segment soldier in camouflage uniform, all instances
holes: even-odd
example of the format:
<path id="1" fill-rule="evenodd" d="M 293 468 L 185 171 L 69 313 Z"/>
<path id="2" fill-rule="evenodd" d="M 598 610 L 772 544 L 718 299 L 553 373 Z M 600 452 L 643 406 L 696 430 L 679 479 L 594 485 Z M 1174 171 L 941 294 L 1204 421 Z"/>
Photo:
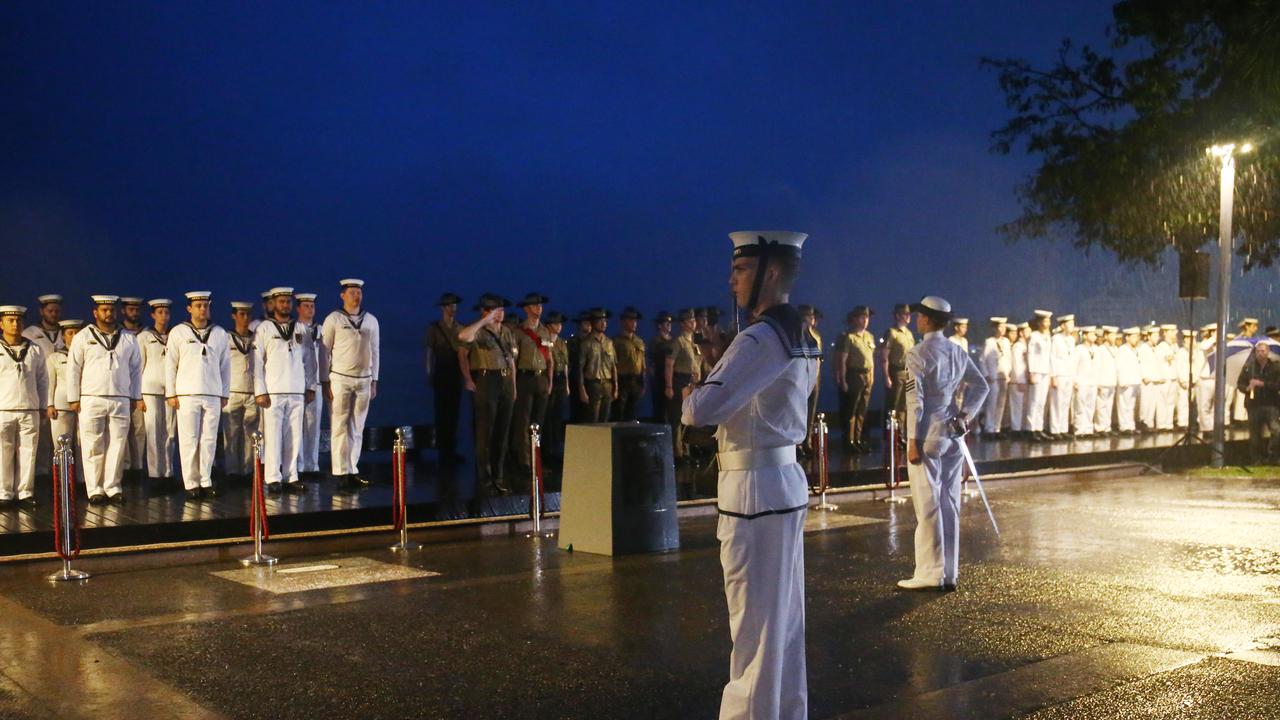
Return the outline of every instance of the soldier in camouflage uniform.
<path id="1" fill-rule="evenodd" d="M 612 340 L 617 361 L 619 396 L 614 411 L 614 419 L 620 421 L 634 421 L 639 419 L 641 402 L 647 387 L 646 372 L 646 344 L 636 333 L 638 321 L 643 317 L 636 308 L 628 306 L 620 314 L 622 331 Z"/>

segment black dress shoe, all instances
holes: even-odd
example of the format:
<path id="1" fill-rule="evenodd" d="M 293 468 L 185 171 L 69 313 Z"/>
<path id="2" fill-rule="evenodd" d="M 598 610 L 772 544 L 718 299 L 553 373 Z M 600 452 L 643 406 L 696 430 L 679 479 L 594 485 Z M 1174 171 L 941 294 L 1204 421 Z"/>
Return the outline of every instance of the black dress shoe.
<path id="1" fill-rule="evenodd" d="M 110 496 L 108 500 L 111 504 L 122 505 L 126 502 L 125 498 L 122 493 L 117 493 Z"/>
<path id="2" fill-rule="evenodd" d="M 197 501 L 203 498 L 203 494 L 200 488 L 185 490 L 185 501 L 191 502 L 192 501 Z"/>
<path id="3" fill-rule="evenodd" d="M 944 583 L 942 587 L 942 592 L 955 592 L 957 589 L 957 585 L 953 583 Z"/>
<path id="4" fill-rule="evenodd" d="M 500 479 L 495 479 L 491 481 L 491 485 L 495 493 L 499 495 L 510 495 L 512 490 Z"/>
<path id="5" fill-rule="evenodd" d="M 5 498 L 0 500 L 0 509 L 4 509 L 13 507 L 17 501 L 12 498 Z"/>
<path id="6" fill-rule="evenodd" d="M 33 496 L 29 496 L 29 497 L 17 499 L 17 503 L 21 508 L 32 509 L 38 506 L 39 504 L 38 500 Z"/>
<path id="7" fill-rule="evenodd" d="M 348 476 L 348 483 L 354 487 L 365 487 L 369 485 L 369 481 L 355 474 Z"/>
<path id="8" fill-rule="evenodd" d="M 107 499 L 105 495 L 99 494 L 94 495 L 90 496 L 88 501 L 90 505 L 99 506 L 103 505 L 107 503 Z"/>
<path id="9" fill-rule="evenodd" d="M 277 482 L 267 483 L 266 487 L 268 494 L 275 495 L 279 495 L 282 489 L 281 487 L 281 483 Z"/>
<path id="10" fill-rule="evenodd" d="M 214 498 L 218 497 L 222 494 L 220 490 L 216 487 L 210 486 L 211 487 L 202 488 L 204 497 L 209 498 Z"/>
<path id="11" fill-rule="evenodd" d="M 304 494 L 308 491 L 306 486 L 299 482 L 289 482 L 284 485 L 285 492 L 289 494 Z"/>

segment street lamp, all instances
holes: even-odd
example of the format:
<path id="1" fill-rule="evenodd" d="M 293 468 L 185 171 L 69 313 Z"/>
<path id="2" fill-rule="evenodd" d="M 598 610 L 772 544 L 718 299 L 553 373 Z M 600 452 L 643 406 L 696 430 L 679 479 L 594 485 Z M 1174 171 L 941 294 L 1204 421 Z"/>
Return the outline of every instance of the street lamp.
<path id="1" fill-rule="evenodd" d="M 1218 328 L 1215 356 L 1214 430 L 1210 466 L 1217 468 L 1223 467 L 1225 454 L 1225 366 L 1226 344 L 1226 330 L 1228 326 L 1230 303 L 1230 284 L 1233 252 L 1232 241 L 1232 218 L 1235 172 L 1235 155 L 1249 153 L 1255 148 L 1251 143 L 1246 142 L 1238 147 L 1234 144 L 1213 145 L 1205 151 L 1221 161 L 1220 184 L 1220 211 L 1218 281 Z"/>

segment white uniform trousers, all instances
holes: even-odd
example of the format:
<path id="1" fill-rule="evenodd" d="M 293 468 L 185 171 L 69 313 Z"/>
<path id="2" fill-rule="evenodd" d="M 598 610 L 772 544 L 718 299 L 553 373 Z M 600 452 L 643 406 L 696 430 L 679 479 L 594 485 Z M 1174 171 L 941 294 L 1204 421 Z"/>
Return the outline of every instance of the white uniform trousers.
<path id="1" fill-rule="evenodd" d="M 1007 379 L 1001 378 L 989 379 L 989 391 L 984 405 L 982 427 L 984 433 L 995 433 L 1000 431 L 1008 392 L 1008 384 Z"/>
<path id="2" fill-rule="evenodd" d="M 81 461 L 77 428 L 77 414 L 68 410 L 58 410 L 58 417 L 50 422 L 53 448 L 56 449 L 58 437 L 68 436 L 75 455 L 76 465 L 79 466 Z"/>
<path id="3" fill-rule="evenodd" d="M 1110 432 L 1113 428 L 1113 416 L 1115 404 L 1115 394 L 1116 388 L 1110 385 L 1097 387 L 1094 417 L 1094 432 Z"/>
<path id="4" fill-rule="evenodd" d="M 324 405 L 324 398 L 320 386 L 314 386 L 315 393 L 312 402 L 305 404 L 304 410 L 303 433 L 302 445 L 299 458 L 299 472 L 319 472 L 319 458 L 321 423 Z"/>
<path id="5" fill-rule="evenodd" d="M 1144 383 L 1139 387 L 1138 400 L 1138 420 L 1148 429 L 1154 429 L 1156 425 L 1159 401 L 1163 393 L 1160 384 L 1153 383 Z"/>
<path id="6" fill-rule="evenodd" d="M 1138 385 L 1121 385 L 1116 387 L 1116 394 L 1115 398 L 1117 418 L 1117 429 L 1122 432 L 1130 432 L 1135 429 L 1136 411 L 1136 404 L 1140 388 L 1146 386 Z"/>
<path id="7" fill-rule="evenodd" d="M 26 498 L 34 495 L 35 484 L 36 454 L 39 437 L 39 411 L 0 411 L 0 499 Z"/>
<path id="8" fill-rule="evenodd" d="M 183 483 L 186 490 L 212 487 L 211 472 L 216 450 L 222 398 L 216 396 L 193 395 L 179 397 L 179 407 L 176 411 Z"/>
<path id="9" fill-rule="evenodd" d="M 263 460 L 264 466 L 264 479 L 265 483 L 298 482 L 297 467 L 302 435 L 304 395 L 298 394 L 271 394 L 271 407 L 264 408 L 261 413 L 264 442 Z"/>
<path id="10" fill-rule="evenodd" d="M 1232 423 L 1242 423 L 1247 422 L 1248 417 L 1245 405 L 1246 398 L 1246 394 L 1238 391 L 1235 387 L 1231 387 L 1229 391 L 1228 403 L 1227 407 Z"/>
<path id="11" fill-rule="evenodd" d="M 1198 380 L 1196 396 L 1198 412 L 1199 431 L 1204 432 L 1212 431 L 1214 427 L 1214 401 L 1215 381 L 1211 378 Z"/>
<path id="12" fill-rule="evenodd" d="M 1157 385 L 1156 412 L 1156 428 L 1162 430 L 1172 430 L 1174 426 L 1174 415 L 1178 392 L 1180 385 L 1175 381 L 1166 381 Z"/>
<path id="13" fill-rule="evenodd" d="M 251 393 L 230 392 L 228 404 L 222 413 L 222 447 L 224 472 L 230 475 L 252 475 L 253 469 L 251 435 L 259 430 L 260 409 Z"/>
<path id="14" fill-rule="evenodd" d="M 1055 384 L 1050 391 L 1049 432 L 1053 434 L 1066 434 L 1070 428 L 1071 409 L 1074 378 L 1054 378 Z"/>
<path id="15" fill-rule="evenodd" d="M 175 475 L 175 453 L 177 425 L 174 410 L 167 405 L 164 397 L 159 395 L 143 395 L 146 406 L 144 416 L 146 463 L 147 474 L 151 478 L 169 478 Z"/>
<path id="16" fill-rule="evenodd" d="M 794 512 L 761 516 L 750 519 L 720 514 L 717 530 L 732 640 L 729 681 L 723 689 L 719 717 L 723 719 L 776 718 L 799 720 L 807 718 L 807 673 L 805 647 L 805 620 L 803 530 L 807 507 Z M 777 472 L 778 468 L 772 468 L 755 473 Z"/>
<path id="17" fill-rule="evenodd" d="M 357 466 L 361 452 L 363 432 L 370 402 L 371 378 L 361 379 L 332 374 L 330 378 L 330 388 L 333 395 L 331 414 L 331 467 L 333 475 L 338 476 L 357 474 Z"/>
<path id="18" fill-rule="evenodd" d="M 1189 421 L 1189 413 L 1191 405 L 1191 401 L 1188 396 L 1188 388 L 1180 382 L 1175 382 L 1170 384 L 1174 386 L 1176 395 L 1174 403 L 1174 426 L 1180 429 L 1188 427 Z"/>
<path id="19" fill-rule="evenodd" d="M 114 495 L 121 492 L 121 477 L 131 434 L 130 425 L 130 401 L 125 398 L 81 396 L 78 424 L 84 463 L 83 475 L 88 495 Z"/>
<path id="20" fill-rule="evenodd" d="M 130 426 L 128 434 L 124 469 L 132 470 L 146 470 L 146 436 L 145 413 L 141 410 L 130 411 Z"/>
<path id="21" fill-rule="evenodd" d="M 53 452 L 55 448 L 58 435 L 53 428 L 53 422 L 48 419 L 47 415 L 41 413 L 39 419 L 38 437 L 36 459 L 36 472 L 37 476 L 47 475 L 51 473 Z M 76 441 L 73 434 L 73 443 Z"/>
<path id="22" fill-rule="evenodd" d="M 1028 395 L 1025 402 L 1024 430 L 1031 432 L 1043 432 L 1045 427 L 1046 404 L 1050 388 L 1050 378 L 1046 375 L 1034 376 L 1028 386 Z"/>
<path id="23" fill-rule="evenodd" d="M 1094 423 L 1097 401 L 1097 387 L 1090 385 L 1078 385 L 1075 389 L 1073 404 L 1074 432 L 1081 435 L 1092 435 L 1095 431 Z"/>
<path id="24" fill-rule="evenodd" d="M 1028 386 L 1024 383 L 1010 383 L 1008 387 L 1008 413 L 1010 430 L 1014 432 L 1020 432 L 1026 429 L 1026 403 L 1028 396 Z"/>
<path id="25" fill-rule="evenodd" d="M 923 456 L 920 464 L 908 464 L 908 476 L 917 522 L 914 538 L 915 552 L 915 568 L 913 579 L 938 584 L 956 582 L 958 575 L 958 562 L 959 520 L 961 476 L 964 460 L 956 441 L 942 441 L 943 451 L 936 457 Z"/>

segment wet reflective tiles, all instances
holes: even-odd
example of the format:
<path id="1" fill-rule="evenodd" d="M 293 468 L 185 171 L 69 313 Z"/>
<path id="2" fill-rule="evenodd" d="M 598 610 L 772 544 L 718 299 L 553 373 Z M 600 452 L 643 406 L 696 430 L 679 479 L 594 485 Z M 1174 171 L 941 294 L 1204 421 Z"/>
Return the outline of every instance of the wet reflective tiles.
<path id="1" fill-rule="evenodd" d="M 214 572 L 210 574 L 228 580 L 278 594 L 440 576 L 438 572 L 382 562 L 363 557 L 344 557 L 330 562 L 314 562 L 279 565 L 272 567 L 256 567 Z"/>
<path id="2" fill-rule="evenodd" d="M 809 533 L 856 526 L 888 522 L 884 519 L 864 517 L 827 511 L 819 511 L 811 509 L 805 519 L 804 532 Z"/>

